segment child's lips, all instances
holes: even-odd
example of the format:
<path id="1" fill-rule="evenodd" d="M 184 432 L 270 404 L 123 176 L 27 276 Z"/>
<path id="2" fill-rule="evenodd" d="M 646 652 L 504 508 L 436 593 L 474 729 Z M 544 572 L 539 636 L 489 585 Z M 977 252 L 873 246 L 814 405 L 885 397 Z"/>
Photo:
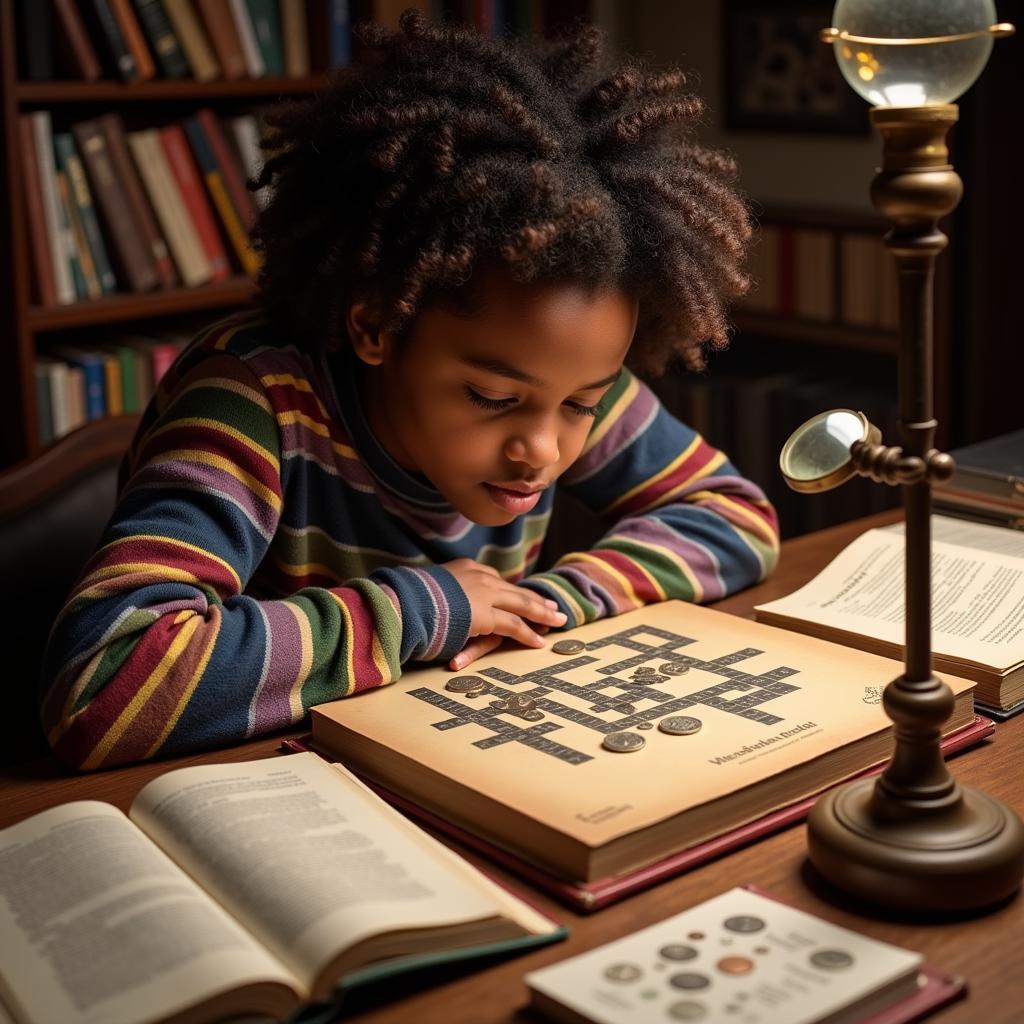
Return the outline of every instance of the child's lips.
<path id="1" fill-rule="evenodd" d="M 530 510 L 536 505 L 542 492 L 546 488 L 521 484 L 503 485 L 484 483 L 492 499 L 503 510 L 516 514 L 521 514 Z"/>

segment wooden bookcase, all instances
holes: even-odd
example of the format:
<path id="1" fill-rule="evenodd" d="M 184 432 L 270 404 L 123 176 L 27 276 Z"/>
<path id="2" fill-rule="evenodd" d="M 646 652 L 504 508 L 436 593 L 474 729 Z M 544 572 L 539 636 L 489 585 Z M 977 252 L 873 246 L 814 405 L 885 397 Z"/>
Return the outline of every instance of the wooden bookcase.
<path id="1" fill-rule="evenodd" d="M 17 115 L 46 107 L 57 117 L 86 117 L 113 109 L 155 117 L 206 104 L 220 110 L 310 93 L 325 83 L 326 77 L 225 80 L 202 83 L 191 80 L 159 80 L 129 84 L 111 80 L 92 82 L 63 80 L 48 82 L 18 80 L 14 0 L 0 0 L 0 120 L 2 124 L 0 178 L 7 229 L 0 244 L 0 300 L 6 313 L 0 340 L 0 427 L 2 431 L 2 464 L 33 456 L 40 450 L 33 369 L 39 342 L 52 332 L 163 317 L 199 310 L 231 309 L 249 301 L 255 289 L 252 280 L 243 274 L 203 287 L 166 289 L 147 293 L 118 293 L 104 298 L 57 306 L 38 306 L 32 301 L 30 241 L 23 201 L 22 165 L 18 158 Z"/>

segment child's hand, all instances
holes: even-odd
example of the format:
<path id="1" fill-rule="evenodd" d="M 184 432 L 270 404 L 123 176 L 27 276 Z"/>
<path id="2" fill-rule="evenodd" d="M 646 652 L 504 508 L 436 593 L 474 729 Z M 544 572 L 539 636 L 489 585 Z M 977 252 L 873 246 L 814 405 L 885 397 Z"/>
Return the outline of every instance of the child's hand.
<path id="1" fill-rule="evenodd" d="M 450 663 L 451 669 L 459 669 L 496 647 L 507 637 L 529 647 L 540 647 L 545 645 L 541 635 L 527 623 L 535 623 L 546 632 L 548 627 L 565 625 L 566 615 L 558 610 L 556 602 L 546 599 L 527 589 L 505 581 L 496 570 L 470 559 L 460 559 L 443 564 L 455 577 L 469 600 L 471 612 L 470 637 L 474 638 Z"/>

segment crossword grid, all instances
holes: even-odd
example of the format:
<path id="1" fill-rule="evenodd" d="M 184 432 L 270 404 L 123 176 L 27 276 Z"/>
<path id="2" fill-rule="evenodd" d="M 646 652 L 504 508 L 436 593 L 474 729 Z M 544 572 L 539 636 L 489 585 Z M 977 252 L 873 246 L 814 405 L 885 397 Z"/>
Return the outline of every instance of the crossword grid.
<path id="1" fill-rule="evenodd" d="M 757 675 L 732 668 L 737 663 L 764 652 L 750 647 L 708 661 L 676 652 L 694 643 L 694 639 L 649 626 L 637 626 L 591 642 L 577 657 L 561 657 L 554 663 L 519 676 L 491 667 L 478 673 L 486 681 L 481 696 L 502 700 L 516 694 L 534 699 L 537 708 L 551 718 L 571 722 L 605 734 L 634 727 L 642 722 L 651 722 L 700 706 L 715 708 L 768 726 L 784 721 L 759 707 L 799 688 L 783 681 L 797 671 L 784 666 Z M 474 724 L 493 734 L 472 744 L 483 751 L 512 742 L 519 743 L 570 764 L 583 764 L 593 756 L 557 742 L 550 735 L 564 727 L 556 721 L 517 725 L 516 716 L 500 709 L 461 701 L 423 686 L 406 692 L 449 715 L 431 726 L 442 732 Z M 641 684 L 624 678 L 624 673 L 642 665 L 671 662 L 681 663 L 724 677 L 723 681 L 686 694 L 672 694 L 654 685 Z M 562 678 L 560 674 L 601 661 L 588 653 L 616 646 L 633 653 L 595 669 L 598 679 L 582 686 Z M 592 713 L 575 708 L 550 696 L 554 693 L 576 698 Z M 637 708 L 633 713 L 619 712 L 616 706 L 627 702 Z M 657 637 L 661 644 L 643 643 L 638 636 Z M 612 720 L 597 716 L 609 713 L 620 715 Z M 671 677 L 683 685 L 689 676 Z M 651 702 L 649 707 L 638 708 L 640 702 Z M 725 697 L 738 691 L 742 696 Z"/>

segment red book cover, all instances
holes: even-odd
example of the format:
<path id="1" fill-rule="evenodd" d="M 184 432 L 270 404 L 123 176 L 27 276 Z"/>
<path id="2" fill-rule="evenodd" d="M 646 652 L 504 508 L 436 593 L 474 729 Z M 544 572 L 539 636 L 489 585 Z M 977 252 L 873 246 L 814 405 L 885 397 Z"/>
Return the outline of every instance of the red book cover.
<path id="1" fill-rule="evenodd" d="M 223 280 L 230 276 L 230 264 L 219 234 L 205 191 L 194 162 L 183 129 L 178 125 L 170 125 L 159 130 L 160 142 L 205 254 L 212 268 L 211 281 Z"/>
<path id="2" fill-rule="evenodd" d="M 483 838 L 473 834 L 360 776 L 367 786 L 405 814 L 479 852 L 579 911 L 592 912 L 696 867 L 717 857 L 803 820 L 821 794 L 816 793 L 698 845 L 678 852 L 628 874 L 584 883 L 574 883 L 558 878 Z M 996 727 L 990 720 L 976 715 L 973 722 L 942 739 L 944 757 L 976 744 L 994 732 Z M 331 762 L 339 759 L 314 745 L 311 734 L 299 738 L 283 740 L 280 748 L 290 753 L 310 749 Z M 860 778 L 880 774 L 886 765 L 879 765 L 853 777 Z"/>
<path id="3" fill-rule="evenodd" d="M 52 306 L 57 304 L 55 280 L 43 206 L 39 169 L 36 153 L 32 123 L 30 115 L 18 115 L 19 145 L 27 221 L 34 273 L 33 282 L 35 296 L 42 305 Z"/>
<path id="4" fill-rule="evenodd" d="M 795 248 L 794 233 L 792 227 L 781 227 L 779 231 L 779 313 L 783 316 L 793 316 L 795 312 Z"/>
<path id="5" fill-rule="evenodd" d="M 196 114 L 238 214 L 246 231 L 250 232 L 256 220 L 256 208 L 252 197 L 245 185 L 245 177 L 236 158 L 232 153 L 214 113 L 210 108 L 201 108 Z"/>

